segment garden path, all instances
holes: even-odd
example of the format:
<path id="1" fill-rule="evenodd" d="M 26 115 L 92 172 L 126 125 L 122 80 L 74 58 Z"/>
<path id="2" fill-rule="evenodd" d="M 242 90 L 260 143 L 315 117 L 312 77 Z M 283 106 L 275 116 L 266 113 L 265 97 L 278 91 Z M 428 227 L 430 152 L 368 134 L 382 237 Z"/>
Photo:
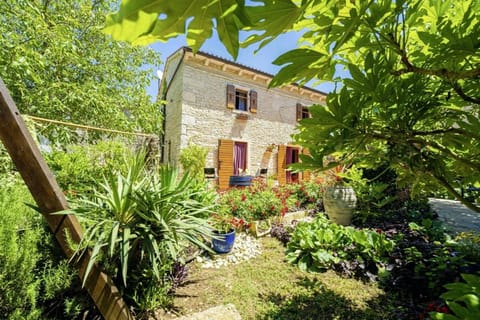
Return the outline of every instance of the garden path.
<path id="1" fill-rule="evenodd" d="M 480 232 L 480 214 L 466 207 L 458 201 L 443 199 L 434 198 L 430 198 L 429 201 L 434 211 L 436 211 L 440 219 L 445 223 L 447 228 L 454 233 L 471 231 Z"/>

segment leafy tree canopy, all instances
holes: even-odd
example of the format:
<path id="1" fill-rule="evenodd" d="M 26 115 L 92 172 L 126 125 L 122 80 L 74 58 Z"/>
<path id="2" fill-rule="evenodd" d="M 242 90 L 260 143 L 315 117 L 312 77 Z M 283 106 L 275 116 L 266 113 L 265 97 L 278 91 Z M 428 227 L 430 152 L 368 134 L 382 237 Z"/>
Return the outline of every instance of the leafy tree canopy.
<path id="1" fill-rule="evenodd" d="M 117 1 L 89 0 L 70 1 L 66 0 L 10 0 L 0 2 L 0 76 L 4 81 L 21 112 L 31 115 L 120 130 L 158 133 L 161 114 L 146 92 L 146 87 L 154 73 L 150 70 L 142 67 L 146 64 L 158 65 L 160 60 L 157 54 L 151 50 L 141 47 L 133 47 L 129 44 L 116 42 L 102 32 L 106 14 Z"/>
<path id="2" fill-rule="evenodd" d="M 294 138 L 310 150 L 311 156 L 304 156 L 303 167 L 322 169 L 324 156 L 335 154 L 340 161 L 356 162 L 371 167 L 386 163 L 398 173 L 399 181 L 412 186 L 413 191 L 437 190 L 440 186 L 472 208 L 480 211 L 478 207 L 466 201 L 458 191 L 458 187 L 480 182 L 480 133 L 479 111 L 480 95 L 478 90 L 480 83 L 480 2 L 472 0 L 354 0 L 348 1 L 326 0 L 254 0 L 246 2 L 241 0 L 198 0 L 194 1 L 140 0 L 123 0 L 119 12 L 109 16 L 106 31 L 118 39 L 142 43 L 158 40 L 164 41 L 179 34 L 186 33 L 188 44 L 197 51 L 216 27 L 220 39 L 234 58 L 238 52 L 238 35 L 241 30 L 251 33 L 242 45 L 256 44 L 260 48 L 280 34 L 293 29 L 303 33 L 298 48 L 280 55 L 273 63 L 283 67 L 269 85 L 278 86 L 292 82 L 306 83 L 311 80 L 340 80 L 343 88 L 328 95 L 327 106 L 316 105 L 311 108 L 313 117 L 302 121 Z M 343 79 L 336 79 L 335 68 L 340 65 L 349 71 L 349 76 Z"/>

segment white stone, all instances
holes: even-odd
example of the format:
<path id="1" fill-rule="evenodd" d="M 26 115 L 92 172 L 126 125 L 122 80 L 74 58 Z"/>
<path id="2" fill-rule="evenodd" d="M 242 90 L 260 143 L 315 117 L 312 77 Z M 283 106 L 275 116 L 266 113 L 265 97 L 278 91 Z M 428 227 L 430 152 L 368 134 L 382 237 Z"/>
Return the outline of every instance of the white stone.
<path id="1" fill-rule="evenodd" d="M 204 262 L 199 262 L 203 268 L 220 268 L 229 265 L 237 264 L 248 260 L 256 257 L 261 254 L 260 245 L 259 240 L 243 233 L 239 233 L 236 238 L 232 251 L 228 254 L 216 255 L 213 256 L 213 260 L 211 262 L 209 257 L 204 257 Z"/>

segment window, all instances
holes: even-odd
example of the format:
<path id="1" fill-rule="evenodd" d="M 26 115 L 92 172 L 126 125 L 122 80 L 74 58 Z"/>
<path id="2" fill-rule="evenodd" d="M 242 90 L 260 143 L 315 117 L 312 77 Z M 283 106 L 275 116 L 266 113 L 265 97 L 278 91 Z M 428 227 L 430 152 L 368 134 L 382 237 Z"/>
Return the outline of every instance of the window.
<path id="1" fill-rule="evenodd" d="M 310 114 L 309 109 L 307 107 L 303 107 L 302 110 L 302 119 L 310 118 L 311 117 Z"/>
<path id="2" fill-rule="evenodd" d="M 235 108 L 236 110 L 247 111 L 248 92 L 238 89 L 236 89 L 235 92 Z"/>
<path id="3" fill-rule="evenodd" d="M 310 112 L 308 107 L 301 105 L 303 104 L 297 103 L 296 108 L 296 117 L 297 121 L 299 121 L 303 119 L 310 118 L 311 116 Z"/>
<path id="4" fill-rule="evenodd" d="M 233 85 L 229 84 L 227 86 L 227 108 L 242 111 L 249 111 L 253 113 L 257 113 L 257 92 L 253 90 L 250 90 L 242 88 L 237 88 Z"/>

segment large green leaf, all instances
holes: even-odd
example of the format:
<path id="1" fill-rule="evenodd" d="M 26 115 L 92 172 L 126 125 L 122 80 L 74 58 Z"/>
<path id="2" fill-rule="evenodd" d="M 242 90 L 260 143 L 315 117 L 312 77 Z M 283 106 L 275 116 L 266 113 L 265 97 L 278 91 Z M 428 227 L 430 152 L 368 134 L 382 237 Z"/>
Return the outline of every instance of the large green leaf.
<path id="1" fill-rule="evenodd" d="M 247 20 L 244 10 L 244 0 L 191 0 L 168 1 L 164 0 L 148 1 L 124 0 L 118 12 L 109 16 L 104 31 L 112 35 L 114 39 L 126 41 L 136 44 L 145 45 L 155 41 L 164 41 L 182 34 L 186 34 L 188 43 L 194 51 L 198 51 L 206 40 L 212 36 L 214 27 L 216 27 L 220 39 L 230 54 L 235 58 L 238 54 L 239 43 L 238 38 L 239 30 Z"/>
<path id="2" fill-rule="evenodd" d="M 261 0 L 255 0 L 253 1 L 256 5 L 247 7 L 247 14 L 250 19 L 251 26 L 245 28 L 248 30 L 260 30 L 261 34 L 256 32 L 247 38 L 242 45 L 247 46 L 254 43 L 259 43 L 259 49 L 272 41 L 279 35 L 292 28 L 294 25 L 302 15 L 305 7 L 300 7 L 290 0 L 273 0 L 269 1 Z"/>
<path id="3" fill-rule="evenodd" d="M 273 78 L 269 86 L 272 87 L 284 85 L 298 81 L 302 84 L 314 78 L 319 78 L 330 72 L 330 60 L 328 56 L 315 50 L 307 49 L 295 49 L 283 54 L 273 61 L 274 64 L 279 65 L 285 65 Z"/>

